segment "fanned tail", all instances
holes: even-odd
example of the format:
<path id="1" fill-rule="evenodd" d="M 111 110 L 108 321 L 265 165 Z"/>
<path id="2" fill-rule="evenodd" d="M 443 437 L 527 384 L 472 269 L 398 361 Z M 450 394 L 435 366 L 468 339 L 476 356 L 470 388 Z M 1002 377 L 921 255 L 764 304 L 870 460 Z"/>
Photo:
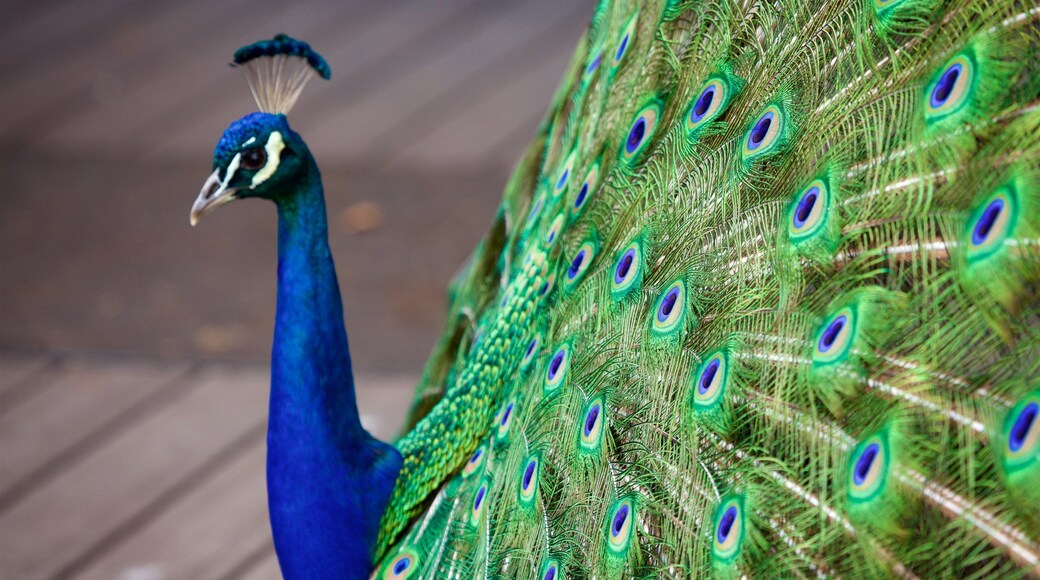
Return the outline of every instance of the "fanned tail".
<path id="1" fill-rule="evenodd" d="M 452 290 L 448 330 L 427 369 L 409 431 L 399 444 L 413 470 L 403 476 L 384 525 L 386 554 L 377 573 L 389 577 L 700 576 L 1040 576 L 1040 569 L 1040 241 L 1040 8 L 1016 1 L 840 0 L 800 3 L 744 1 L 601 2 L 538 139 L 508 185 L 496 224 Z M 446 421 L 448 409 L 466 409 L 466 425 Z"/>

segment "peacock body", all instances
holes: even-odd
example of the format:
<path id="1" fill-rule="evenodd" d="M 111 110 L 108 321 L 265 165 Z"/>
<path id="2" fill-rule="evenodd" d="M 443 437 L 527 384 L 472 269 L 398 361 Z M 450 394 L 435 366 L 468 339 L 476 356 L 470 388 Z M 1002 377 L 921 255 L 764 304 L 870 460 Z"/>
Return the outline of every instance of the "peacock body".
<path id="1" fill-rule="evenodd" d="M 740 577 L 1040 577 L 1040 58 L 1040 5 L 1012 0 L 602 1 L 539 133 L 509 182 L 495 224 L 449 290 L 449 325 L 426 367 L 405 432 L 394 445 L 401 467 L 373 543 L 376 578 Z"/>

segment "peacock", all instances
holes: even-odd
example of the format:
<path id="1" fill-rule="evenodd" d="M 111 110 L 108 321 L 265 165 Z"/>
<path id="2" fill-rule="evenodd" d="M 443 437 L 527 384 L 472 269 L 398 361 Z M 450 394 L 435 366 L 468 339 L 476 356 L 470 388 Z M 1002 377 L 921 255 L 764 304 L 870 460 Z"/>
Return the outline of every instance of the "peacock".
<path id="1" fill-rule="evenodd" d="M 535 138 L 509 179 L 492 227 L 449 287 L 446 328 L 425 368 L 401 436 L 392 444 L 373 439 L 360 424 L 339 290 L 329 249 L 323 192 L 317 163 L 285 117 L 310 78 L 331 76 L 329 65 L 308 44 L 283 35 L 241 48 L 233 61 L 245 70 L 260 110 L 233 122 L 216 145 L 212 171 L 191 211 L 191 221 L 232 200 L 255 197 L 274 201 L 279 219 L 278 295 L 272 356 L 267 470 L 270 516 L 280 567 L 287 578 L 832 577 L 1040 577 L 1040 6 L 1029 0 L 601 0 Z"/>

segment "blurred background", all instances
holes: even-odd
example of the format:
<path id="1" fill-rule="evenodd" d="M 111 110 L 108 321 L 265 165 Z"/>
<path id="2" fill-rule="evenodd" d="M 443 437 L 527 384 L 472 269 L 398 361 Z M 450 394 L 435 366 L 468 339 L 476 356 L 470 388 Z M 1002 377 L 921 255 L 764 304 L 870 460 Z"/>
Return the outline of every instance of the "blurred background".
<path id="1" fill-rule="evenodd" d="M 210 169 L 212 148 L 231 120 L 255 110 L 242 74 L 226 66 L 236 47 L 283 31 L 307 41 L 331 63 L 333 80 L 311 82 L 289 120 L 314 152 L 325 178 L 332 246 L 338 268 L 365 424 L 382 437 L 392 438 L 411 397 L 411 388 L 441 329 L 446 284 L 489 226 L 511 167 L 533 135 L 593 9 L 593 0 L 306 1 L 4 0 L 0 2 L 0 540 L 0 578 L 28 578 L 277 578 L 267 521 L 263 476 L 267 368 L 275 303 L 276 217 L 272 205 L 251 200 L 220 209 L 192 230 L 187 213 Z"/>

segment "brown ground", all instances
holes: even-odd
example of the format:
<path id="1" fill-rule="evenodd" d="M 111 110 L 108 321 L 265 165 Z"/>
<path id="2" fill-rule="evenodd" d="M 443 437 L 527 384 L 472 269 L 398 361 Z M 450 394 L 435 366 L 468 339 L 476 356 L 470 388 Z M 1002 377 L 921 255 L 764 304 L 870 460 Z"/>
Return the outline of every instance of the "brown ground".
<path id="1" fill-rule="evenodd" d="M 236 46 L 283 30 L 308 40 L 331 61 L 333 82 L 313 81 L 289 120 L 311 145 L 326 176 L 333 247 L 345 296 L 346 315 L 357 367 L 384 372 L 418 372 L 440 329 L 445 285 L 489 225 L 511 166 L 533 134 L 591 11 L 590 2 L 468 0 L 294 3 L 236 0 L 221 2 L 74 1 L 54 4 L 4 2 L 0 58 L 2 112 L 0 148 L 0 349 L 55 352 L 122 353 L 164 358 L 266 360 L 274 306 L 276 221 L 273 209 L 255 201 L 222 209 L 191 231 L 187 212 L 209 170 L 211 149 L 227 122 L 254 109 L 240 73 L 224 66 Z"/>

